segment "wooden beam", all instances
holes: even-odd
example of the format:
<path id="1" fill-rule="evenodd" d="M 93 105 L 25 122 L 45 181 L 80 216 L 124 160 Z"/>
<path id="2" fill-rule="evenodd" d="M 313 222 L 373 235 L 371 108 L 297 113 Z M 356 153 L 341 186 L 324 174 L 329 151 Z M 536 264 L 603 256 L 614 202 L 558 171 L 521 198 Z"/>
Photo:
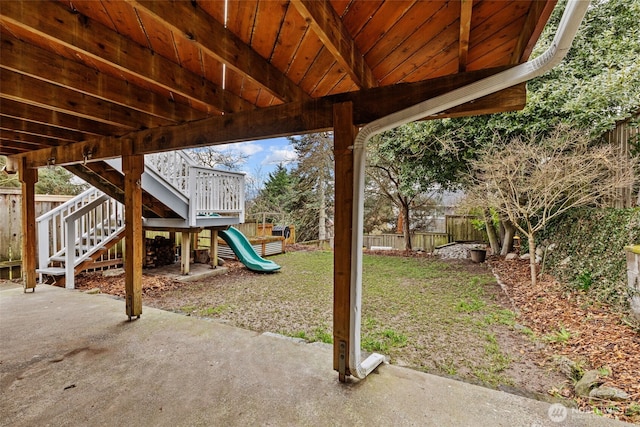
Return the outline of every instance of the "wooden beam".
<path id="1" fill-rule="evenodd" d="M 232 70 L 251 79 L 277 98 L 286 102 L 310 100 L 310 97 L 284 74 L 247 45 L 237 36 L 227 29 L 219 22 L 213 19 L 194 2 L 138 1 L 128 0 L 140 13 L 147 14 L 172 29 L 177 36 L 188 38 L 192 43 L 196 43 L 204 53 L 225 64 Z"/>
<path id="2" fill-rule="evenodd" d="M 378 86 L 377 80 L 374 76 L 372 71 L 357 48 L 353 38 L 328 0 L 292 0 L 291 3 L 319 37 L 324 45 L 360 88 L 369 88 Z"/>
<path id="3" fill-rule="evenodd" d="M 191 243 L 191 232 L 187 231 L 183 231 L 181 237 L 181 275 L 188 275 L 190 272 L 190 265 Z"/>
<path id="4" fill-rule="evenodd" d="M 22 201 L 21 208 L 22 212 L 21 216 L 22 220 L 22 264 L 23 284 L 24 292 L 28 289 L 35 291 L 36 283 L 36 248 L 37 236 L 35 206 L 35 184 L 38 179 L 37 169 L 31 169 L 26 166 L 26 162 L 24 159 L 20 164 L 19 176 L 22 184 Z"/>
<path id="5" fill-rule="evenodd" d="M 3 68 L 0 72 L 0 97 L 13 100 L 96 121 L 132 130 L 156 127 L 176 123 L 131 109 L 63 87 L 40 80 Z"/>
<path id="6" fill-rule="evenodd" d="M 56 139 L 63 143 L 67 142 L 77 142 L 87 139 L 87 134 L 82 133 L 50 126 L 13 117 L 0 114 L 0 129 L 5 130 L 10 130 L 36 136 Z"/>
<path id="7" fill-rule="evenodd" d="M 97 161 L 84 164 L 76 164 L 63 166 L 68 170 L 85 181 L 122 203 L 124 203 L 124 176 L 120 173 L 103 162 Z M 176 217 L 175 213 L 148 193 L 143 191 L 142 197 L 143 211 L 144 218 L 167 218 Z"/>
<path id="8" fill-rule="evenodd" d="M 548 0 L 546 1 L 531 1 L 530 8 L 516 45 L 513 50 L 511 61 L 512 64 L 520 64 L 528 59 L 554 8 L 558 0 Z"/>
<path id="9" fill-rule="evenodd" d="M 330 129 L 333 125 L 333 105 L 338 103 L 353 102 L 355 124 L 367 123 L 436 96 L 441 95 L 505 69 L 501 67 L 490 71 L 485 70 L 444 77 L 422 82 L 401 84 L 341 94 L 301 103 L 290 103 L 261 109 L 205 119 L 185 124 L 152 129 L 131 133 L 125 137 L 134 140 L 135 150 L 141 154 L 234 142 L 313 132 Z M 33 168 L 46 165 L 48 159 L 55 158 L 58 165 L 84 161 L 83 153 L 92 153 L 93 159 L 112 158 L 120 155 L 120 138 L 104 137 L 66 145 L 61 149 L 52 148 L 29 153 L 28 165 Z M 483 103 L 471 102 L 450 110 L 457 115 L 474 115 L 487 113 L 482 108 L 491 107 L 491 112 L 514 110 L 524 104 L 524 84 L 517 90 L 508 89 L 485 97 Z M 449 117 L 445 111 L 436 118 Z M 12 162 L 8 162 L 8 170 L 12 170 Z M 505 97 L 506 92 L 511 96 Z"/>
<path id="10" fill-rule="evenodd" d="M 115 77 L 127 80 L 147 89 L 168 97 L 172 96 L 179 102 L 189 103 L 192 107 L 209 113 L 230 112 L 254 109 L 252 104 L 194 73 L 140 45 L 58 2 L 26 1 L 28 2 L 2 2 L 2 13 L 0 17 L 0 24 L 18 37 L 29 43 L 52 50 L 70 59 L 92 64 L 98 69 Z"/>
<path id="11" fill-rule="evenodd" d="M 218 230 L 211 228 L 210 231 L 210 251 L 211 265 L 213 269 L 217 268 L 218 264 Z"/>
<path id="12" fill-rule="evenodd" d="M 7 99 L 2 99 L 2 118 L 11 117 L 18 119 L 53 127 L 65 130 L 81 132 L 89 136 L 94 136 L 111 135 L 116 136 L 125 134 L 126 130 L 120 127 L 94 121 L 64 113 Z"/>
<path id="13" fill-rule="evenodd" d="M 125 205 L 125 287 L 126 313 L 130 320 L 134 317 L 139 318 L 142 312 L 142 267 L 144 256 L 144 237 L 142 225 L 142 199 L 141 176 L 144 169 L 144 156 L 134 152 L 132 142 L 128 140 L 122 144 L 122 162 L 124 175 Z"/>
<path id="14" fill-rule="evenodd" d="M 461 9 L 460 16 L 459 49 L 459 72 L 465 72 L 467 64 L 468 56 L 471 22 L 472 9 L 473 5 L 473 0 L 460 0 L 460 5 Z"/>
<path id="15" fill-rule="evenodd" d="M 0 138 L 0 152 L 2 155 L 13 156 L 11 155 L 23 154 L 29 151 L 31 151 L 24 146 L 19 143 L 16 143 L 12 141 L 5 141 Z"/>
<path id="16" fill-rule="evenodd" d="M 11 142 L 28 150 L 35 150 L 60 145 L 58 141 L 54 139 L 46 137 L 42 137 L 14 131 L 1 129 L 0 132 L 0 140 L 7 142 Z"/>
<path id="17" fill-rule="evenodd" d="M 349 102 L 335 105 L 333 109 L 335 180 L 334 267 L 333 341 L 334 345 L 333 368 L 339 372 L 339 381 L 344 382 L 349 374 L 349 355 L 350 307 L 352 230 L 354 157 L 352 147 L 355 139 L 356 129 L 353 123 L 353 104 Z"/>
<path id="18" fill-rule="evenodd" d="M 128 110 L 134 110 L 140 112 L 175 123 L 189 121 L 205 117 L 205 113 L 194 109 L 184 104 L 177 103 L 167 98 L 139 87 L 124 80 L 102 73 L 95 69 L 65 58 L 48 50 L 26 43 L 9 35 L 3 34 L 1 47 L 2 53 L 2 63 L 0 67 L 22 74 L 51 83 L 124 107 Z"/>

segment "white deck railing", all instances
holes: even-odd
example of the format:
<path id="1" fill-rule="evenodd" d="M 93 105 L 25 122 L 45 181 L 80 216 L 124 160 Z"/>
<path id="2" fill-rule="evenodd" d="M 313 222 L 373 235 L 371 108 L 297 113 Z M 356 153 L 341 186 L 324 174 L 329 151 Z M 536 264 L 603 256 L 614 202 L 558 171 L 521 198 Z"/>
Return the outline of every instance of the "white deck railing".
<path id="1" fill-rule="evenodd" d="M 157 153 L 145 156 L 145 166 L 153 169 L 185 196 L 189 199 L 189 221 L 191 225 L 195 225 L 198 216 L 228 215 L 239 216 L 240 222 L 244 222 L 244 199 L 245 177 L 243 173 L 225 171 L 199 166 L 185 151 L 173 151 L 175 152 Z"/>

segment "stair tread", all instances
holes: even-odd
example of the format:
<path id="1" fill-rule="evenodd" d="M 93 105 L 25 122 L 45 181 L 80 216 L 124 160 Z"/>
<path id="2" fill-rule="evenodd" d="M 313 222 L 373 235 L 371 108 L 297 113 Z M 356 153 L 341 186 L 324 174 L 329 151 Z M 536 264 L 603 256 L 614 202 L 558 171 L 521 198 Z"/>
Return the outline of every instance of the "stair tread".
<path id="1" fill-rule="evenodd" d="M 36 273 L 43 274 L 47 274 L 56 276 L 65 275 L 66 271 L 65 268 L 57 267 L 46 267 L 48 268 L 38 269 L 37 268 Z"/>

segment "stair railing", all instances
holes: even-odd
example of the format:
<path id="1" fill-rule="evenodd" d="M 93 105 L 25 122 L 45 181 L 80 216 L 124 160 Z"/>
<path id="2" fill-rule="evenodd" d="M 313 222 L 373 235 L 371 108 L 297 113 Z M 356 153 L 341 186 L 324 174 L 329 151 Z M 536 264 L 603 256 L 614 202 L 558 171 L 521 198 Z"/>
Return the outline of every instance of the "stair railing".
<path id="1" fill-rule="evenodd" d="M 97 251 L 104 246 L 112 239 L 119 235 L 120 231 L 124 229 L 124 205 L 104 194 L 95 200 L 72 213 L 65 218 L 66 227 L 66 239 L 67 245 L 65 253 L 65 288 L 74 289 L 75 267 L 86 260 Z"/>
<path id="2" fill-rule="evenodd" d="M 176 188 L 179 192 L 188 197 L 190 196 L 189 191 L 189 167 L 198 166 L 196 162 L 186 153 L 182 151 L 171 151 L 169 152 L 162 152 L 145 155 L 145 166 L 153 169 L 169 183 Z"/>
<path id="3" fill-rule="evenodd" d="M 66 225 L 65 218 L 103 195 L 104 193 L 94 188 L 86 190 L 86 191 L 38 217 L 36 220 L 38 231 L 38 268 L 43 269 L 49 266 L 51 259 L 55 254 L 63 252 L 66 246 Z"/>

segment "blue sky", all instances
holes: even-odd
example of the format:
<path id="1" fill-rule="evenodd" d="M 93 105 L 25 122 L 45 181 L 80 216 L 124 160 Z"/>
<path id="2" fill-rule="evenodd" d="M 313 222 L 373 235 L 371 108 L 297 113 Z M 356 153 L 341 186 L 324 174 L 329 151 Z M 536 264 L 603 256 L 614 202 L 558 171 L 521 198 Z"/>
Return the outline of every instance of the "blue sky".
<path id="1" fill-rule="evenodd" d="M 219 145 L 213 147 L 218 151 L 225 151 L 238 152 L 248 156 L 247 162 L 240 166 L 239 170 L 260 181 L 264 181 L 273 170 L 281 163 L 286 164 L 290 164 L 296 160 L 296 154 L 286 137 L 256 141 Z"/>

